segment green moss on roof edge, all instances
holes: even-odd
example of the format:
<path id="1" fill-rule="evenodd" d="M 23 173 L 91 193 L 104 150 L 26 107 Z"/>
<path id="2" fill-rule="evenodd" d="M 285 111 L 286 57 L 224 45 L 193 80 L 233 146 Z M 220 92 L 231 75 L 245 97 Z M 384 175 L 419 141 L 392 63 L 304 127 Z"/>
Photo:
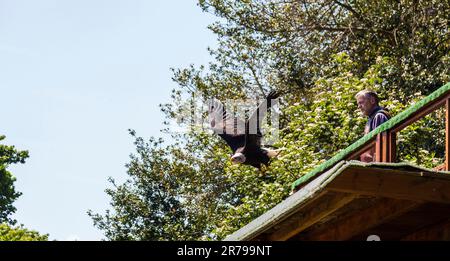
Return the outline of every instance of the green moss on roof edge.
<path id="1" fill-rule="evenodd" d="M 345 157 L 356 150 L 361 148 L 364 144 L 373 138 L 378 134 L 385 131 L 395 127 L 414 113 L 426 105 L 434 101 L 439 98 L 443 95 L 450 90 L 450 81 L 432 93 L 428 96 L 416 103 L 378 127 L 355 142 L 346 148 L 342 150 L 337 154 L 327 161 L 323 163 L 316 168 L 301 177 L 292 183 L 291 188 L 293 190 L 298 186 L 308 181 L 315 176 L 325 171 L 331 167 L 338 162 L 345 159 Z"/>

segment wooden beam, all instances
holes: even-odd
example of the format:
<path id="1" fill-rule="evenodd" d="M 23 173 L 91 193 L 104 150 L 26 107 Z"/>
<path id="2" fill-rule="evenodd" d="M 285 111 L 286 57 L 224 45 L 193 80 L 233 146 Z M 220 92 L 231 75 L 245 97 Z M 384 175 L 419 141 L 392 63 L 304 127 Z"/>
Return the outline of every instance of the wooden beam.
<path id="1" fill-rule="evenodd" d="M 374 148 L 375 144 L 375 139 L 368 141 L 368 143 L 366 144 L 358 150 L 352 153 L 348 156 L 345 158 L 348 160 L 360 160 L 360 156 L 362 153 Z"/>
<path id="2" fill-rule="evenodd" d="M 314 230 L 298 238 L 301 240 L 348 240 L 355 236 L 360 234 L 369 229 L 375 227 L 392 219 L 418 206 L 421 203 L 394 199 L 382 198 L 375 205 L 371 205 L 366 208 L 359 210 L 341 218 L 316 230 Z"/>
<path id="3" fill-rule="evenodd" d="M 406 127 L 410 125 L 425 116 L 443 106 L 444 106 L 449 95 L 449 94 L 446 95 L 423 108 L 407 118 L 406 120 L 398 124 L 396 127 L 391 129 L 393 131 L 397 133 Z"/>
<path id="4" fill-rule="evenodd" d="M 329 198 L 329 197 L 325 200 L 320 200 L 317 202 L 313 202 L 307 207 L 302 209 L 302 211 L 297 213 L 288 220 L 283 222 L 289 225 L 282 225 L 272 234 L 268 235 L 267 239 L 271 241 L 281 241 L 286 240 L 294 236 L 300 232 L 313 225 L 322 219 L 353 200 L 358 196 L 353 194 L 337 193 L 328 193 L 331 194 L 336 194 Z M 324 195 L 322 198 L 326 198 Z"/>
<path id="5" fill-rule="evenodd" d="M 389 151 L 388 155 L 389 155 L 387 163 L 388 162 L 396 162 L 396 133 L 391 131 L 388 132 L 389 147 Z"/>
<path id="6" fill-rule="evenodd" d="M 450 178 L 444 174 L 437 174 L 399 170 L 376 168 L 354 167 L 344 171 L 329 184 L 327 185 L 327 189 L 334 191 L 360 194 L 416 201 L 426 201 L 450 204 Z"/>
<path id="7" fill-rule="evenodd" d="M 382 132 L 381 135 L 382 142 L 381 147 L 382 148 L 381 155 L 381 161 L 384 162 L 389 162 L 389 154 L 390 144 L 389 133 L 387 132 Z"/>
<path id="8" fill-rule="evenodd" d="M 381 134 L 382 133 L 378 134 L 376 138 L 375 151 L 375 162 L 382 162 L 382 142 L 383 142 Z"/>
<path id="9" fill-rule="evenodd" d="M 445 144 L 445 170 L 450 170 L 450 162 L 449 158 L 450 148 L 450 136 L 449 138 L 450 132 L 450 99 L 448 98 L 444 101 L 446 101 L 445 109 L 446 111 L 445 113 L 446 117 L 446 121 L 445 126 L 446 130 L 445 139 L 446 137 Z"/>
<path id="10" fill-rule="evenodd" d="M 433 169 L 433 170 L 438 171 L 445 171 L 446 169 L 446 163 L 439 165 L 434 168 Z"/>
<path id="11" fill-rule="evenodd" d="M 433 240 L 431 241 L 442 240 L 449 241 L 450 239 L 450 220 L 446 220 L 446 221 L 427 227 L 406 236 L 401 239 L 403 241 L 420 241 Z"/>

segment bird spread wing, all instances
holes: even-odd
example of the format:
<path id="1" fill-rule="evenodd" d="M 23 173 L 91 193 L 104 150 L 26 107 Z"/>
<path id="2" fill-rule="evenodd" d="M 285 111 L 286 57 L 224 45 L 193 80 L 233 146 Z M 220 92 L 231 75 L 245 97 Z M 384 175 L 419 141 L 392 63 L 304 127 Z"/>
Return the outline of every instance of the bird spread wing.
<path id="1" fill-rule="evenodd" d="M 245 132 L 245 148 L 256 147 L 260 147 L 260 143 L 261 141 L 262 135 L 260 131 L 260 126 L 266 114 L 271 108 L 274 104 L 275 100 L 279 97 L 279 93 L 276 91 L 271 91 L 266 97 L 266 99 L 258 105 L 257 109 L 254 111 L 245 124 L 246 131 Z"/>
<path id="2" fill-rule="evenodd" d="M 245 122 L 234 115 L 229 113 L 221 102 L 215 99 L 211 99 L 208 103 L 208 117 L 210 125 L 212 130 L 222 138 L 234 152 L 239 148 L 245 146 Z"/>

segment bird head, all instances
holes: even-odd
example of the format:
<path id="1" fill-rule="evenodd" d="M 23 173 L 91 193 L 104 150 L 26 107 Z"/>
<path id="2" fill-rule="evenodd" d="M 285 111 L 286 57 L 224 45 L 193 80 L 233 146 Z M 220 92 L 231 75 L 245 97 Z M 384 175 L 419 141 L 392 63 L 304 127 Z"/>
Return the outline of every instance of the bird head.
<path id="1" fill-rule="evenodd" d="M 244 154 L 239 152 L 239 153 L 234 154 L 231 158 L 232 163 L 235 164 L 244 163 L 246 160 L 246 158 Z"/>

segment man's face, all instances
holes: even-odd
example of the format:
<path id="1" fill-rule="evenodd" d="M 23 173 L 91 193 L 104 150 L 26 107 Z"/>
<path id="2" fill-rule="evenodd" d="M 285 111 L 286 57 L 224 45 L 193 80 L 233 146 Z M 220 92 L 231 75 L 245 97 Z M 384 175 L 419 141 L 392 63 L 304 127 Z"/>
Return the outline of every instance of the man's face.
<path id="1" fill-rule="evenodd" d="M 373 109 L 376 105 L 375 98 L 373 97 L 368 97 L 364 95 L 361 95 L 357 97 L 357 103 L 358 107 L 364 115 L 369 116 Z"/>

